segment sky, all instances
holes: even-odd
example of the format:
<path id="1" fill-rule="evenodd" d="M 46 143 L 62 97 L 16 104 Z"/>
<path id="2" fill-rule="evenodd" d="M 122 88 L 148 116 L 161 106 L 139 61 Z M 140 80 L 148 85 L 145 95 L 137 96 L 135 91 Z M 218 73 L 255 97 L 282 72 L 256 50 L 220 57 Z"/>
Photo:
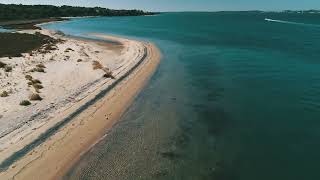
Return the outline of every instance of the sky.
<path id="1" fill-rule="evenodd" d="M 319 9 L 320 9 L 320 0 L 0 0 L 0 3 L 9 4 L 13 3 L 17 4 L 44 4 L 61 5 L 84 6 L 92 7 L 97 6 L 115 9 L 139 9 L 149 11 L 204 11 L 239 10 L 277 10 L 275 11 L 291 9 L 292 10 Z"/>

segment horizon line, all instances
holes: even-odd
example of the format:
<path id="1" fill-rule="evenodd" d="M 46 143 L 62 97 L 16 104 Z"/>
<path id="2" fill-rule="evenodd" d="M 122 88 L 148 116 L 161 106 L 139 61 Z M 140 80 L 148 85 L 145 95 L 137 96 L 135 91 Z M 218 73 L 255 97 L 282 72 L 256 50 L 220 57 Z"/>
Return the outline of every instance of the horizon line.
<path id="1" fill-rule="evenodd" d="M 35 6 L 39 5 L 48 6 L 53 6 L 60 7 L 65 6 L 76 7 L 95 8 L 103 8 L 115 10 L 139 10 L 151 12 L 168 13 L 175 13 L 194 12 L 251 12 L 255 11 L 264 12 L 274 12 L 293 11 L 320 11 L 320 9 L 287 9 L 269 10 L 254 9 L 242 10 L 166 10 L 156 11 L 143 9 L 129 8 L 131 9 L 119 8 L 112 8 L 101 6 L 90 6 L 82 5 L 84 6 L 74 5 L 63 5 L 45 4 L 32 4 L 14 3 L 0 3 L 1 6 L 1 4 L 6 5 L 18 5 Z"/>

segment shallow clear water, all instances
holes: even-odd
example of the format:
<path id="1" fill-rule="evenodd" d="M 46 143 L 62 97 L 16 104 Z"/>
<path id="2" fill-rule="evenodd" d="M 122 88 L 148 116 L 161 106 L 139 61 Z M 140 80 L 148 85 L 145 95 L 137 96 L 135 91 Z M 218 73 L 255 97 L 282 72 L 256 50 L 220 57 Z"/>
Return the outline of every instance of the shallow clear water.
<path id="1" fill-rule="evenodd" d="M 0 32 L 10 32 L 10 30 L 5 29 L 0 26 Z"/>
<path id="2" fill-rule="evenodd" d="M 248 180 L 319 179 L 318 167 L 320 147 L 319 139 L 320 133 L 320 15 L 312 14 L 235 13 L 168 13 L 157 16 L 137 17 L 112 17 L 81 19 L 46 25 L 47 28 L 60 30 L 70 35 L 85 36 L 89 33 L 94 32 L 121 35 L 153 42 L 161 49 L 163 56 L 161 64 L 150 82 L 123 116 L 121 121 L 109 132 L 107 137 L 98 144 L 67 174 L 66 179 L 197 179 Z M 269 23 L 265 18 L 283 21 Z"/>

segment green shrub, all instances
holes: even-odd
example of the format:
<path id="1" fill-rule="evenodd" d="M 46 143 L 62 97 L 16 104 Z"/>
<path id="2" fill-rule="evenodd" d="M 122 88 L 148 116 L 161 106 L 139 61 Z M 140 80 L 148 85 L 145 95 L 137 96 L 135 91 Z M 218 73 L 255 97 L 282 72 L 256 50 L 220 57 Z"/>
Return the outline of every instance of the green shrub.
<path id="1" fill-rule="evenodd" d="M 27 106 L 31 105 L 31 102 L 27 100 L 24 100 L 20 102 L 20 105 L 23 106 Z"/>
<path id="2" fill-rule="evenodd" d="M 26 79 L 31 81 L 33 78 L 31 75 L 26 75 L 25 77 Z"/>
<path id="3" fill-rule="evenodd" d="M 9 95 L 7 91 L 3 91 L 0 95 L 0 97 L 8 97 Z"/>

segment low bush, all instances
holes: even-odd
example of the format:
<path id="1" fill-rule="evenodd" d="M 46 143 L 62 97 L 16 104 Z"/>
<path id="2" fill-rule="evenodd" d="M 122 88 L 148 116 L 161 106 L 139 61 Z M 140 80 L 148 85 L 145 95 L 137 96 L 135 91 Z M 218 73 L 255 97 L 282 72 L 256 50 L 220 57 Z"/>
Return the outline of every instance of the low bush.
<path id="1" fill-rule="evenodd" d="M 33 86 L 36 90 L 45 88 L 40 84 L 36 83 L 37 84 L 33 84 Z"/>
<path id="2" fill-rule="evenodd" d="M 11 72 L 12 71 L 12 67 L 7 65 L 4 67 L 4 71 L 7 72 Z"/>
<path id="3" fill-rule="evenodd" d="M 42 84 L 42 82 L 41 81 L 37 79 L 34 79 L 30 81 L 34 84 Z"/>
<path id="4" fill-rule="evenodd" d="M 31 68 L 30 72 L 43 72 L 44 73 L 45 72 L 44 68 L 38 67 L 36 67 L 32 69 Z"/>
<path id="5" fill-rule="evenodd" d="M 26 75 L 25 77 L 26 79 L 31 81 L 33 78 L 31 75 Z"/>
<path id="6" fill-rule="evenodd" d="M 6 65 L 7 64 L 0 61 L 0 68 L 4 68 Z"/>
<path id="7" fill-rule="evenodd" d="M 0 97 L 8 97 L 9 95 L 7 91 L 3 91 L 0 95 Z"/>
<path id="8" fill-rule="evenodd" d="M 108 78 L 110 78 L 115 79 L 115 78 L 112 73 L 112 71 L 108 68 L 104 68 L 102 69 L 105 73 L 103 77 Z"/>
<path id="9" fill-rule="evenodd" d="M 93 68 L 94 70 L 98 69 L 102 69 L 103 68 L 102 64 L 98 61 L 93 61 L 92 66 L 93 64 Z"/>
<path id="10" fill-rule="evenodd" d="M 44 64 L 40 63 L 41 64 L 37 64 L 36 67 L 39 68 L 46 68 L 46 66 Z"/>
<path id="11" fill-rule="evenodd" d="M 75 51 L 73 49 L 69 48 L 68 48 L 63 52 Z"/>
<path id="12" fill-rule="evenodd" d="M 103 77 L 108 78 L 115 79 L 115 77 L 111 74 L 113 73 L 105 73 L 103 76 Z"/>
<path id="13" fill-rule="evenodd" d="M 31 95 L 29 99 L 32 101 L 41 101 L 43 99 L 39 94 L 35 93 Z"/>
<path id="14" fill-rule="evenodd" d="M 27 100 L 24 100 L 20 102 L 20 105 L 23 106 L 27 106 L 31 105 L 31 102 Z"/>

